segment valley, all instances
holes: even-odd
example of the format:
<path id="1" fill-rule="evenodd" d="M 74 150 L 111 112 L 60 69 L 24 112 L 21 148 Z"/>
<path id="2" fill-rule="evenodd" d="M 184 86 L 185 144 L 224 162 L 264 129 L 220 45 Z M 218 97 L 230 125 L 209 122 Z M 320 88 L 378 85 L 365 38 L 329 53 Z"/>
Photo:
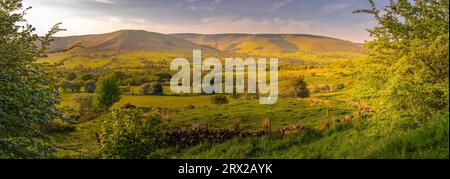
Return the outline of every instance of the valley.
<path id="1" fill-rule="evenodd" d="M 362 45 L 331 38 L 306 35 L 257 35 L 235 34 L 213 35 L 183 34 L 165 35 L 142 31 L 120 31 L 108 34 L 91 36 L 56 38 L 52 49 L 56 51 L 60 47 L 68 48 L 72 44 L 78 43 L 86 44 L 84 48 L 62 53 L 50 53 L 48 58 L 40 59 L 40 63 L 47 64 L 63 79 L 69 73 L 74 73 L 78 76 L 85 74 L 100 76 L 113 72 L 118 73 L 122 92 L 121 99 L 110 110 L 115 111 L 130 105 L 146 111 L 157 110 L 166 129 L 174 130 L 190 130 L 194 133 L 198 130 L 221 130 L 255 132 L 268 130 L 266 122 L 270 120 L 270 130 L 272 135 L 244 138 L 236 137 L 217 143 L 200 142 L 199 144 L 182 147 L 162 148 L 145 155 L 150 158 L 345 158 L 400 157 L 395 154 L 383 154 L 384 147 L 397 139 L 384 140 L 383 134 L 368 134 L 375 128 L 367 124 L 366 120 L 372 115 L 370 107 L 352 97 L 352 70 L 365 55 Z M 172 59 L 182 57 L 192 60 L 192 48 L 205 50 L 203 57 L 210 55 L 217 58 L 233 55 L 242 55 L 248 57 L 267 56 L 280 58 L 279 82 L 280 100 L 275 105 L 260 105 L 257 97 L 246 94 L 241 95 L 231 94 L 227 96 L 229 102 L 222 104 L 215 104 L 210 101 L 213 95 L 199 94 L 172 94 L 169 85 L 169 78 L 160 78 L 163 73 L 168 77 L 175 72 L 169 70 L 169 65 Z M 94 115 L 90 114 L 80 114 L 74 97 L 85 93 L 82 88 L 77 92 L 69 92 L 61 89 L 61 101 L 59 108 L 72 116 L 69 132 L 51 132 L 57 151 L 57 156 L 62 158 L 99 157 L 102 126 L 109 121 L 113 120 L 109 111 Z M 292 81 L 299 77 L 303 78 L 310 94 L 308 98 L 300 98 L 292 93 Z M 160 95 L 142 94 L 140 85 L 155 81 L 162 84 L 163 90 Z M 293 130 L 291 135 L 287 135 L 280 138 L 272 136 L 280 131 L 291 130 L 290 127 L 308 130 Z M 265 45 L 268 49 L 258 48 Z"/>

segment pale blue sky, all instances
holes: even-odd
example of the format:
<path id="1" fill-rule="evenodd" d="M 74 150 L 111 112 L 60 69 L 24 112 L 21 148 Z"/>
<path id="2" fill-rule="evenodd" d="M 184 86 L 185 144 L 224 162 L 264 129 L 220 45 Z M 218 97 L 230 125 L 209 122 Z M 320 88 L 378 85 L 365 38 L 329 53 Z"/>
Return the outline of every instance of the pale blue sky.
<path id="1" fill-rule="evenodd" d="M 54 23 L 61 22 L 68 31 L 58 35 L 77 35 L 109 32 L 122 29 L 140 29 L 164 33 L 204 33 L 208 34 L 219 33 L 293 33 L 323 35 L 359 42 L 369 39 L 369 36 L 365 29 L 375 25 L 373 18 L 368 15 L 352 14 L 354 10 L 369 7 L 367 0 L 24 0 L 25 5 L 34 7 L 25 18 L 38 29 L 38 33 L 42 34 L 48 30 Z M 388 0 L 377 0 L 380 5 Z"/>

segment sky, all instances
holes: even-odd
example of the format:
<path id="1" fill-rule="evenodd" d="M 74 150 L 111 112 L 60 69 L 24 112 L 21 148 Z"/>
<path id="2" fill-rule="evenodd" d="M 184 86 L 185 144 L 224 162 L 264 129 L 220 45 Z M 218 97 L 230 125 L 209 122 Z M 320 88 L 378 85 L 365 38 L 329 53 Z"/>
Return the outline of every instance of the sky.
<path id="1" fill-rule="evenodd" d="M 48 31 L 55 23 L 62 22 L 66 32 L 59 33 L 58 36 L 80 35 L 106 33 L 126 29 L 136 29 L 162 33 L 199 33 L 206 34 L 229 33 L 248 33 L 253 34 L 270 33 L 303 34 L 323 35 L 360 43 L 370 39 L 366 29 L 376 26 L 374 18 L 369 15 L 351 13 L 355 10 L 369 7 L 367 0 L 24 0 L 25 7 L 32 6 L 25 17 L 29 23 L 36 27 L 37 32 L 41 35 Z M 377 3 L 385 3 L 386 0 L 378 0 Z"/>

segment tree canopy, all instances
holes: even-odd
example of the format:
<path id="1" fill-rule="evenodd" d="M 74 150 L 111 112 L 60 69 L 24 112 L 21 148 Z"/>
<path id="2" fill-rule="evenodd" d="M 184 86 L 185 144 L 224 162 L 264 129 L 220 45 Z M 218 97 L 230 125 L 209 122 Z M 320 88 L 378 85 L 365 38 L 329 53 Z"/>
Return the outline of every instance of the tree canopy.
<path id="1" fill-rule="evenodd" d="M 57 94 L 52 84 L 53 83 L 35 62 L 38 57 L 45 51 L 44 46 L 50 42 L 49 37 L 60 30 L 57 24 L 49 33 L 45 38 L 39 38 L 34 32 L 35 29 L 24 20 L 25 11 L 22 12 L 23 6 L 21 0 L 0 0 L 0 158 L 45 158 L 52 154 L 52 147 L 46 135 L 42 133 L 41 126 L 50 123 L 57 114 L 55 107 L 55 103 L 57 103 Z M 38 41 L 41 41 L 43 45 L 40 49 L 34 44 Z"/>
<path id="2" fill-rule="evenodd" d="M 374 40 L 367 43 L 366 47 L 369 51 L 369 57 L 362 61 L 356 75 L 359 82 L 354 94 L 359 98 L 371 101 L 375 110 L 391 119 L 402 119 L 400 120 L 389 120 L 404 126 L 419 125 L 425 120 L 436 116 L 448 114 L 449 100 L 449 52 L 449 0 L 416 0 L 412 1 L 404 0 L 390 1 L 389 5 L 382 9 L 377 8 L 373 0 L 369 0 L 372 8 L 355 11 L 355 13 L 368 13 L 374 16 L 379 25 L 369 31 Z"/>

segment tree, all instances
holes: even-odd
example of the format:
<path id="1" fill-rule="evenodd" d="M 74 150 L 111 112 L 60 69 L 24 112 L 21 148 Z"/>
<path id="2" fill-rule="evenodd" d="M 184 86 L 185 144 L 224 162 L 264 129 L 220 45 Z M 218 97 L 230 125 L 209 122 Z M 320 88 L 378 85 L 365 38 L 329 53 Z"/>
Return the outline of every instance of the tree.
<path id="1" fill-rule="evenodd" d="M 449 0 L 420 0 L 410 1 L 404 0 L 392 1 L 382 10 L 378 9 L 373 0 L 369 0 L 372 8 L 355 11 L 355 13 L 368 13 L 373 15 L 379 26 L 369 30 L 370 34 L 374 39 L 366 44 L 370 56 L 363 60 L 355 72 L 357 84 L 354 96 L 371 102 L 373 108 L 386 118 L 400 126 L 417 126 L 423 121 L 438 115 L 448 115 L 449 99 L 449 5 Z"/>
<path id="2" fill-rule="evenodd" d="M 90 113 L 93 112 L 94 108 L 94 99 L 92 94 L 76 94 L 78 95 L 74 95 L 73 99 L 78 108 L 78 112 L 82 115 L 86 112 Z"/>
<path id="3" fill-rule="evenodd" d="M 73 82 L 68 82 L 68 89 L 69 89 L 73 92 L 80 92 L 83 85 L 83 82 L 81 81 L 71 81 Z"/>
<path id="4" fill-rule="evenodd" d="M 152 82 L 154 83 L 146 83 L 141 86 L 141 94 L 146 95 L 162 95 L 163 93 L 163 87 L 160 83 L 156 82 Z"/>
<path id="5" fill-rule="evenodd" d="M 299 77 L 294 79 L 290 82 L 293 84 L 291 84 L 293 88 L 295 98 L 296 97 L 305 98 L 310 97 L 309 88 L 308 90 L 307 84 L 304 79 L 304 77 Z"/>
<path id="6" fill-rule="evenodd" d="M 0 158 L 45 158 L 51 155 L 54 151 L 49 138 L 41 131 L 41 126 L 48 125 L 58 115 L 55 106 L 57 102 L 57 91 L 53 88 L 54 84 L 43 72 L 41 66 L 35 63 L 36 59 L 44 55 L 45 50 L 50 41 L 50 36 L 60 31 L 59 24 L 55 25 L 44 38 L 39 38 L 34 32 L 34 28 L 30 25 L 24 25 L 26 22 L 23 17 L 25 13 L 20 11 L 23 7 L 21 0 L 0 0 Z M 40 41 L 42 46 L 39 49 L 35 44 Z"/>
<path id="7" fill-rule="evenodd" d="M 84 83 L 84 88 L 85 92 L 90 93 L 94 93 L 96 89 L 96 82 L 94 80 L 90 80 Z"/>
<path id="8" fill-rule="evenodd" d="M 61 81 L 58 85 L 65 93 L 69 88 L 71 84 L 71 82 L 65 79 Z"/>
<path id="9" fill-rule="evenodd" d="M 147 158 L 152 151 L 164 147 L 165 143 L 164 144 L 165 139 L 161 121 L 161 115 L 155 111 L 145 113 L 140 109 L 136 109 L 136 106 L 128 105 L 114 111 L 112 114 L 111 120 L 108 120 L 103 123 L 100 141 L 101 151 L 104 158 L 119 159 L 140 159 Z"/>
<path id="10" fill-rule="evenodd" d="M 229 102 L 229 101 L 226 95 L 222 94 L 217 94 L 219 95 L 215 95 L 211 96 L 211 102 L 214 104 L 220 105 L 224 104 L 228 104 Z"/>
<path id="11" fill-rule="evenodd" d="M 114 72 L 113 74 L 104 77 L 99 79 L 97 83 L 97 88 L 95 92 L 96 103 L 100 109 L 106 110 L 114 104 L 120 100 L 120 96 L 121 92 L 119 87 L 117 83 L 118 83 L 118 79 Z"/>
<path id="12" fill-rule="evenodd" d="M 170 81 L 170 80 L 172 77 L 173 76 L 169 73 L 164 72 L 162 73 L 158 73 L 156 76 L 160 82 Z"/>
<path id="13" fill-rule="evenodd" d="M 76 79 L 77 79 L 77 77 L 76 73 L 72 72 L 68 74 L 66 78 L 67 80 L 72 81 Z"/>
<path id="14" fill-rule="evenodd" d="M 82 75 L 81 79 L 84 81 L 86 81 L 93 80 L 95 77 L 93 74 L 89 73 Z"/>

